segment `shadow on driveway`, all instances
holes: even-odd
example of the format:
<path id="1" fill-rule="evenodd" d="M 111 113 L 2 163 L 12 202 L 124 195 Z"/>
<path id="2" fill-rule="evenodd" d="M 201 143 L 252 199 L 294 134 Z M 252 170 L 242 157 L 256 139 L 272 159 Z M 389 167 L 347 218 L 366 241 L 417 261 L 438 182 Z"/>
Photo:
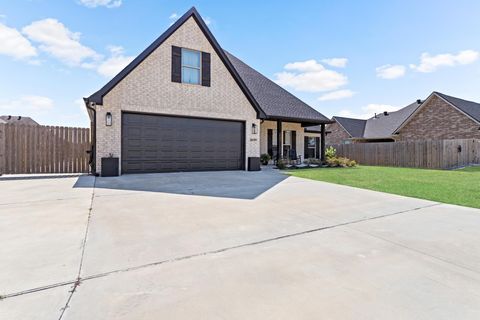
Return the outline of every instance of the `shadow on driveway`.
<path id="1" fill-rule="evenodd" d="M 227 198 L 248 199 L 254 199 L 288 177 L 274 169 L 265 169 L 258 172 L 234 171 L 194 172 L 163 173 L 143 174 L 130 174 L 117 177 L 98 177 L 95 184 L 96 189 L 97 188 L 138 191 L 157 192 L 188 195 L 195 195 Z M 80 177 L 74 187 L 83 187 L 82 177 Z"/>

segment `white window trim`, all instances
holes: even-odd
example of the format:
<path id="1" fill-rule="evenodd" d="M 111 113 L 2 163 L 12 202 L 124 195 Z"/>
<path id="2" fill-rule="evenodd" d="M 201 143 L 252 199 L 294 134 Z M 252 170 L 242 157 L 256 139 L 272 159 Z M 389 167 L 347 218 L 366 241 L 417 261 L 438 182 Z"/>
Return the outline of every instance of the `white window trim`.
<path id="1" fill-rule="evenodd" d="M 183 62 L 183 57 L 181 60 L 181 79 L 182 83 L 194 85 L 201 85 L 202 81 L 202 68 L 201 70 L 202 62 L 202 55 L 201 51 L 185 48 L 181 48 L 182 52 L 182 57 L 183 55 L 183 51 L 187 51 L 191 52 L 196 53 L 199 55 L 199 67 L 188 65 L 184 65 Z M 193 69 L 199 71 L 199 79 L 198 83 L 184 82 L 183 75 L 183 69 L 185 68 Z"/>

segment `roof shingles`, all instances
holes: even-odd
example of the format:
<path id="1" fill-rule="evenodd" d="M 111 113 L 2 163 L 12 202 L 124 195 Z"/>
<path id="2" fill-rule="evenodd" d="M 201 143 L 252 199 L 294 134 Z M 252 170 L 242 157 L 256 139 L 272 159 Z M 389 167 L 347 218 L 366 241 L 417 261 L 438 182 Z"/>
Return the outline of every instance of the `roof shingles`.
<path id="1" fill-rule="evenodd" d="M 274 82 L 255 70 L 227 51 L 224 51 L 245 84 L 268 118 L 290 119 L 299 121 L 317 123 L 330 123 L 331 121 L 326 117 L 278 85 Z"/>
<path id="2" fill-rule="evenodd" d="M 480 104 L 475 102 L 462 99 L 446 95 L 442 93 L 438 92 L 433 92 L 436 94 L 468 115 L 474 119 L 478 122 L 480 122 Z"/>
<path id="3" fill-rule="evenodd" d="M 337 117 L 335 116 L 334 118 L 347 132 L 352 138 L 361 137 L 363 136 L 367 120 L 341 117 Z"/>

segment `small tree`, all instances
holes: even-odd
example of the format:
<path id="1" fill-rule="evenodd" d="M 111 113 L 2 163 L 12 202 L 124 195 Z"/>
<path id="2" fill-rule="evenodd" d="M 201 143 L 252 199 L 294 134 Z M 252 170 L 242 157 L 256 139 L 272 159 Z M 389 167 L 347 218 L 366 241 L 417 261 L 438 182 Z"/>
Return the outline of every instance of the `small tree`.
<path id="1" fill-rule="evenodd" d="M 326 147 L 325 154 L 326 158 L 328 159 L 336 157 L 336 149 L 331 146 L 327 148 Z"/>

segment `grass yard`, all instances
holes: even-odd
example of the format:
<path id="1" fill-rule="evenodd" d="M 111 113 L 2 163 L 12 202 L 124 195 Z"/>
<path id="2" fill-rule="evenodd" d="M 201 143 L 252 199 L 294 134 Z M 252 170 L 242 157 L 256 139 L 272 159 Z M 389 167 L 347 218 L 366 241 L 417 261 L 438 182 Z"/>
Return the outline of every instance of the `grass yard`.
<path id="1" fill-rule="evenodd" d="M 471 207 L 480 208 L 480 167 L 473 167 L 457 170 L 435 170 L 404 168 L 364 166 L 359 166 L 355 168 L 319 168 L 287 171 L 293 176 L 328 182 L 412 197 L 453 204 Z"/>

